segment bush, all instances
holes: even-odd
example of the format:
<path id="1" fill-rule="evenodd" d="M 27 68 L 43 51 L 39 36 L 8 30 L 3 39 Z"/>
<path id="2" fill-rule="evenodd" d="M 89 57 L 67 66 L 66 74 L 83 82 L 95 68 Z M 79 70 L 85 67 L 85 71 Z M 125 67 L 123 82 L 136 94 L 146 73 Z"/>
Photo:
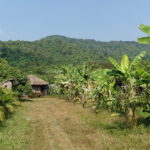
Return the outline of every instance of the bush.
<path id="1" fill-rule="evenodd" d="M 16 108 L 19 104 L 19 101 L 17 99 L 17 95 L 16 93 L 11 91 L 11 90 L 0 88 L 0 122 L 1 122 L 10 114 L 14 112 Z"/>

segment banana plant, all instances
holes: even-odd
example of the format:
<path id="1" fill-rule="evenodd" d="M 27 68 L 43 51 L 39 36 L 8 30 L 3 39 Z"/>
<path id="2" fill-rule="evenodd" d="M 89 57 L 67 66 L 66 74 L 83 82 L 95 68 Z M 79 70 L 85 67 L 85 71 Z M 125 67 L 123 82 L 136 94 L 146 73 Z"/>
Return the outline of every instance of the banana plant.
<path id="1" fill-rule="evenodd" d="M 85 103 L 86 99 L 85 97 L 86 93 L 85 91 L 86 91 L 87 86 L 89 78 L 90 73 L 90 69 L 92 69 L 86 64 L 81 65 L 83 66 L 77 67 L 72 67 L 74 66 L 67 67 L 63 67 L 61 71 L 56 78 L 58 80 L 56 80 L 58 87 L 59 91 L 58 92 L 64 95 L 66 99 L 75 102 L 79 101 L 77 102 Z"/>
<path id="2" fill-rule="evenodd" d="M 114 108 L 114 96 L 113 98 L 114 90 L 114 83 L 115 83 L 112 77 L 107 74 L 110 70 L 108 69 L 98 69 L 94 71 L 91 74 L 91 79 L 93 82 L 95 86 L 94 87 L 90 92 L 89 96 L 92 101 L 93 105 L 93 107 L 92 107 L 96 112 L 100 110 L 98 109 L 105 109 L 103 108 L 111 110 Z"/>
<path id="3" fill-rule="evenodd" d="M 150 26 L 149 26 L 142 24 L 141 24 L 139 28 L 140 30 L 149 35 L 149 36 L 140 38 L 138 38 L 138 42 L 142 44 L 150 44 L 150 30 Z"/>
<path id="4" fill-rule="evenodd" d="M 137 55 L 132 62 L 130 62 L 128 56 L 123 54 L 120 65 L 116 60 L 112 59 L 114 58 L 109 58 L 109 61 L 113 64 L 114 68 L 110 73 L 109 71 L 109 75 L 114 76 L 114 77 L 116 81 L 116 87 L 120 87 L 117 89 L 120 89 L 119 92 L 118 102 L 120 102 L 122 106 L 123 110 L 125 114 L 125 120 L 127 124 L 131 119 L 134 126 L 136 123 L 135 115 L 137 104 L 141 100 L 138 93 L 137 94 L 138 85 L 139 84 L 137 84 L 139 80 L 137 80 L 137 72 L 140 66 L 140 63 L 142 59 L 145 55 L 145 53 L 144 51 Z M 119 97 L 122 97 L 121 103 Z M 118 97 L 118 94 L 117 95 Z"/>
<path id="5" fill-rule="evenodd" d="M 140 68 L 137 73 L 138 74 L 142 77 L 142 80 L 139 81 L 143 83 L 141 84 L 143 89 L 144 89 L 142 93 L 143 93 L 144 97 L 144 99 L 148 100 L 147 101 L 146 105 L 143 106 L 146 106 L 146 110 L 147 108 L 150 113 L 150 75 L 147 71 L 146 73 L 142 68 Z M 138 38 L 138 43 L 145 44 L 150 44 L 150 31 L 150 26 L 142 24 L 141 24 L 139 28 L 140 28 L 140 30 L 149 35 L 149 36 L 140 38 Z"/>

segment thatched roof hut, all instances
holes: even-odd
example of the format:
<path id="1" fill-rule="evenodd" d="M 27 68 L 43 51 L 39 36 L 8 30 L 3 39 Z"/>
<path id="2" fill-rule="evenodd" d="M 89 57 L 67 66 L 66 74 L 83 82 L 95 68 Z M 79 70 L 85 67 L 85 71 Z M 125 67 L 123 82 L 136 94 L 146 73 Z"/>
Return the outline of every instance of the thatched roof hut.
<path id="1" fill-rule="evenodd" d="M 34 75 L 29 75 L 28 78 L 31 85 L 49 85 L 49 83 L 38 77 Z"/>
<path id="2" fill-rule="evenodd" d="M 49 83 L 38 77 L 34 75 L 29 75 L 28 78 L 29 82 L 32 87 L 32 92 L 38 94 L 39 96 L 43 96 L 47 95 L 47 91 Z"/>

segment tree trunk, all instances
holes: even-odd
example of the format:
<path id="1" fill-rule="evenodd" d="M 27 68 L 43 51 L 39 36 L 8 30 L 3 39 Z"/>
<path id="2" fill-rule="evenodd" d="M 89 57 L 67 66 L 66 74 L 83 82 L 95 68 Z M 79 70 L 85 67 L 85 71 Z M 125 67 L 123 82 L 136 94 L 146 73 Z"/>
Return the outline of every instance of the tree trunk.
<path id="1" fill-rule="evenodd" d="M 127 126 L 129 122 L 129 111 L 127 106 L 126 105 L 125 112 L 125 122 Z"/>
<path id="2" fill-rule="evenodd" d="M 125 111 L 125 121 L 126 125 L 130 125 L 128 124 L 131 123 L 133 114 L 132 112 L 132 108 L 130 108 L 126 106 Z"/>
<path id="3" fill-rule="evenodd" d="M 132 127 L 135 128 L 136 126 L 136 122 L 137 124 L 136 120 L 136 116 L 135 115 L 136 109 L 135 104 L 132 108 Z"/>
<path id="4" fill-rule="evenodd" d="M 84 109 L 86 102 L 86 98 L 84 94 L 82 96 L 82 106 Z"/>

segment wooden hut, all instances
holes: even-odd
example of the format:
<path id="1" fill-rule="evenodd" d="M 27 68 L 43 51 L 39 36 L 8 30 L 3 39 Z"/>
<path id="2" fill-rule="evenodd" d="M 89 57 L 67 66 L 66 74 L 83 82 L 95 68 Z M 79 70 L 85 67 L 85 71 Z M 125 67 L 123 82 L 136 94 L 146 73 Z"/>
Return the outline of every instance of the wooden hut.
<path id="1" fill-rule="evenodd" d="M 8 79 L 10 80 L 6 80 L 1 83 L 0 82 L 0 87 L 10 89 L 12 89 L 12 85 L 13 87 L 12 82 L 15 80 L 13 79 Z"/>
<path id="2" fill-rule="evenodd" d="M 47 91 L 49 83 L 34 75 L 29 75 L 28 78 L 30 85 L 31 83 L 32 88 L 32 92 L 39 95 L 40 96 L 46 96 L 47 95 Z"/>

